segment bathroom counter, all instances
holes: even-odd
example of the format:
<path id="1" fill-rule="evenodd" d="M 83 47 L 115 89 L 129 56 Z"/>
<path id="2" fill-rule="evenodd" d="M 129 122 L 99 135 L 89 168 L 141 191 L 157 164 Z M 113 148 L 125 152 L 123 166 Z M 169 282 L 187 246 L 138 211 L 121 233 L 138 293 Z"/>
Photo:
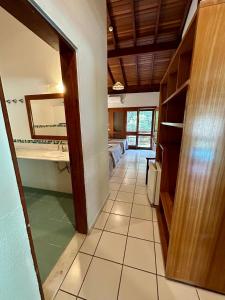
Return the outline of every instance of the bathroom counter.
<path id="1" fill-rule="evenodd" d="M 30 149 L 20 148 L 16 148 L 16 154 L 17 158 L 24 159 L 39 160 L 43 160 L 57 162 L 69 162 L 69 153 L 67 152 L 63 152 L 58 150 L 54 150 L 36 149 Z"/>

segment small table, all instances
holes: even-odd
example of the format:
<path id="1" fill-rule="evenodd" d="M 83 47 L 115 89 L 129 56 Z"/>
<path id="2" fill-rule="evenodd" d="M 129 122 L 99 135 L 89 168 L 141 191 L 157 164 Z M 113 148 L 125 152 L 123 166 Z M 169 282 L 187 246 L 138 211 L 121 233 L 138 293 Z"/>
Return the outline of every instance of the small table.
<path id="1" fill-rule="evenodd" d="M 149 164 L 150 159 L 151 160 L 155 160 L 156 158 L 157 157 L 154 158 L 146 157 L 147 162 L 146 169 L 146 186 L 148 183 L 148 178 Z"/>

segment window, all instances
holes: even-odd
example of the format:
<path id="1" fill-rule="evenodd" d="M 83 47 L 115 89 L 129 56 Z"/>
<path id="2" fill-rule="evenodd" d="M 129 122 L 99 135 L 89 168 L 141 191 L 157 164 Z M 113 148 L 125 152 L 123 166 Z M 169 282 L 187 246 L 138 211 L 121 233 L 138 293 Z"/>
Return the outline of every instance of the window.
<path id="1" fill-rule="evenodd" d="M 150 148 L 150 141 L 151 143 L 150 139 L 150 136 L 138 136 L 138 147 L 141 148 Z"/>
<path id="2" fill-rule="evenodd" d="M 153 125 L 153 117 L 154 115 L 153 110 L 142 108 L 144 109 L 139 109 L 127 111 L 127 116 L 126 131 L 128 143 L 128 145 L 134 148 L 145 148 L 150 149 L 152 144 L 151 141 Z"/>
<path id="3" fill-rule="evenodd" d="M 128 146 L 136 146 L 136 136 L 127 136 Z"/>
<path id="4" fill-rule="evenodd" d="M 127 114 L 127 124 L 126 128 L 127 132 L 136 132 L 137 130 L 137 111 L 128 111 Z"/>
<path id="5" fill-rule="evenodd" d="M 144 133 L 149 132 L 147 133 L 151 132 L 152 126 L 152 119 L 153 111 L 149 111 L 145 110 L 147 111 L 139 111 L 139 120 L 138 129 L 139 133 L 143 132 Z"/>

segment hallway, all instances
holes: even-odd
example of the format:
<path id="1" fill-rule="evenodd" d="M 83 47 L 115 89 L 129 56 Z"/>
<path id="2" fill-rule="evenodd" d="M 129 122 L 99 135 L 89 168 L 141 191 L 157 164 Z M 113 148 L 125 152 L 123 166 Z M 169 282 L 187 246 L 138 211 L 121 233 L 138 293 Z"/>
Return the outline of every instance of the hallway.
<path id="1" fill-rule="evenodd" d="M 73 300 L 77 299 L 98 300 L 206 300 L 224 300 L 224 296 L 199 289 L 186 285 L 167 280 L 165 276 L 158 230 L 158 226 L 155 209 L 150 207 L 147 199 L 145 185 L 146 151 L 142 151 L 128 150 L 121 160 L 114 172 L 110 182 L 110 194 L 106 203 L 90 235 L 85 239 L 78 252 L 65 278 L 55 299 L 58 300 Z"/>

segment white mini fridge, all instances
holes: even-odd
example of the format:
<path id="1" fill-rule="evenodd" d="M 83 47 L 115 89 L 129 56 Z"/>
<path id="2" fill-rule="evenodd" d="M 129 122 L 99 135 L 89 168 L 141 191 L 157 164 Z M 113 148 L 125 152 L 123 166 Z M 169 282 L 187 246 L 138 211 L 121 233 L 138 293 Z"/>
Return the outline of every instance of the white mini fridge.
<path id="1" fill-rule="evenodd" d="M 152 206 L 153 205 L 159 205 L 159 195 L 160 191 L 161 175 L 161 168 L 158 162 L 151 162 L 150 160 L 148 174 L 148 178 L 147 191 L 149 200 Z"/>

